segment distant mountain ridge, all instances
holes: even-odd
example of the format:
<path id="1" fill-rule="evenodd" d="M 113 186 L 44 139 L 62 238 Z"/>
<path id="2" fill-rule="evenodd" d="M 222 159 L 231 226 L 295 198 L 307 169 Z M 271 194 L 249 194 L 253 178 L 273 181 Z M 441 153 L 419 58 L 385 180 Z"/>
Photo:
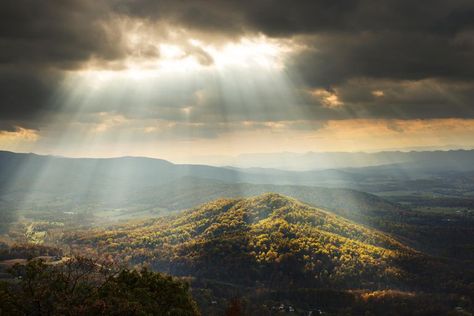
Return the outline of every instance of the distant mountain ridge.
<path id="1" fill-rule="evenodd" d="M 417 164 L 421 167 L 427 168 L 428 167 L 434 168 L 445 167 L 453 168 L 453 170 L 474 170 L 472 163 L 474 160 L 474 150 L 439 150 L 417 151 L 385 151 L 372 153 L 360 152 L 318 152 L 296 153 L 285 152 L 279 153 L 243 154 L 236 157 L 233 161 L 229 161 L 234 167 L 247 168 L 252 168 L 264 166 L 268 168 L 293 170 L 298 171 L 312 170 L 370 167 L 383 165 L 400 164 Z"/>
<path id="2" fill-rule="evenodd" d="M 373 180 L 406 181 L 419 178 L 427 178 L 448 172 L 464 173 L 474 169 L 474 151 L 450 151 L 448 152 L 387 153 L 371 154 L 381 156 L 395 154 L 406 155 L 410 154 L 414 158 L 408 161 L 372 167 L 300 171 L 287 171 L 262 168 L 250 169 L 227 168 L 202 165 L 186 165 L 174 164 L 165 160 L 150 158 L 133 157 L 111 158 L 68 158 L 30 154 L 20 154 L 8 152 L 0 152 L 0 197 L 13 196 L 18 200 L 27 194 L 36 193 L 55 195 L 88 197 L 100 199 L 105 196 L 109 197 L 132 194 L 144 188 L 171 182 L 187 176 L 233 183 L 275 184 L 356 188 L 362 184 L 364 191 L 377 191 L 377 183 L 372 185 Z M 349 157 L 354 154 L 346 153 Z"/>
<path id="3" fill-rule="evenodd" d="M 267 192 L 276 192 L 294 197 L 317 207 L 328 208 L 344 216 L 361 222 L 378 212 L 383 212 L 394 216 L 405 211 L 401 206 L 370 194 L 348 189 L 326 188 L 312 186 L 325 179 L 335 180 L 340 173 L 336 170 L 321 171 L 309 174 L 279 171 L 274 174 L 249 173 L 240 170 L 196 165 L 176 165 L 164 160 L 131 157 L 102 159 L 78 158 L 65 158 L 0 152 L 0 197 L 4 200 L 3 204 L 13 208 L 28 208 L 51 209 L 57 206 L 71 210 L 90 206 L 96 209 L 102 207 L 125 208 L 157 208 L 172 211 L 185 209 L 222 197 L 232 198 L 253 196 Z M 351 178 L 351 174 L 347 173 L 344 177 Z"/>
<path id="4" fill-rule="evenodd" d="M 70 158 L 0 152 L 0 198 L 10 209 L 27 208 L 53 208 L 57 205 L 72 209 L 87 205 L 121 208 L 130 206 L 131 201 L 144 207 L 158 207 L 170 210 L 183 209 L 221 197 L 231 197 L 248 196 L 270 191 L 289 195 L 316 206 L 324 207 L 341 212 L 345 209 L 345 217 L 361 220 L 350 216 L 371 215 L 366 212 L 382 212 L 395 213 L 404 211 L 401 206 L 371 195 L 359 193 L 361 191 L 373 192 L 402 189 L 409 186 L 415 188 L 425 185 L 436 186 L 439 181 L 452 181 L 443 185 L 448 188 L 452 184 L 469 191 L 465 183 L 470 183 L 468 179 L 460 183 L 469 172 L 449 171 L 430 167 L 436 162 L 398 164 L 359 168 L 317 170 L 302 172 L 267 169 L 249 169 L 227 168 L 199 165 L 181 165 L 158 159 L 134 157 L 112 158 Z M 464 161 L 468 159 L 473 152 L 461 152 Z M 427 178 L 432 182 L 412 181 Z M 462 163 L 453 163 L 459 168 L 464 168 Z"/>

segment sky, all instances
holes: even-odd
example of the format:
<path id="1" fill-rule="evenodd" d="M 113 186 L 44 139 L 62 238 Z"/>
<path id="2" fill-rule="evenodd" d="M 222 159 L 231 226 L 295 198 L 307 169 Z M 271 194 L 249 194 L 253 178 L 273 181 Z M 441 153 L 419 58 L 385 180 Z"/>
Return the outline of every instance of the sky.
<path id="1" fill-rule="evenodd" d="M 7 0 L 0 3 L 0 149 L 78 157 L 147 156 L 182 162 L 202 161 L 202 157 L 236 156 L 247 153 L 327 151 L 376 151 L 421 148 L 474 148 L 474 1 L 470 0 L 299 0 L 226 1 L 94 0 Z"/>

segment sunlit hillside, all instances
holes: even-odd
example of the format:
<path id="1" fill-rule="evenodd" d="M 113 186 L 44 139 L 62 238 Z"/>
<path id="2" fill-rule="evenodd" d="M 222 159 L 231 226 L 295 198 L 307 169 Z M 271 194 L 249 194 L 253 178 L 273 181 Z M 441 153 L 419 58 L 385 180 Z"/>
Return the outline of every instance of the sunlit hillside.
<path id="1" fill-rule="evenodd" d="M 347 290 L 367 292 L 378 290 L 424 291 L 435 288 L 440 291 L 451 291 L 442 283 L 449 279 L 461 291 L 467 291 L 469 276 L 452 275 L 446 262 L 420 253 L 379 231 L 362 226 L 327 211 L 309 206 L 296 200 L 275 193 L 268 193 L 256 197 L 241 199 L 224 199 L 216 200 L 177 215 L 130 223 L 105 229 L 101 228 L 71 232 L 62 237 L 62 242 L 74 253 L 103 258 L 120 264 L 149 267 L 155 270 L 185 277 L 191 277 L 195 295 L 203 308 L 209 308 L 209 295 L 217 300 L 229 299 L 236 293 L 244 297 L 250 293 L 256 296 L 250 300 L 255 309 L 269 292 L 277 293 L 286 300 L 302 301 L 292 298 L 291 292 L 297 293 L 304 289 L 321 289 L 330 288 L 341 291 L 335 301 L 343 300 L 340 296 L 356 294 L 342 294 Z M 387 301 L 407 298 L 396 294 Z M 308 306 L 308 299 L 303 299 L 300 306 Z M 310 294 L 323 297 L 329 294 Z M 262 293 L 256 294 L 259 288 Z"/>
<path id="2" fill-rule="evenodd" d="M 417 256 L 416 252 L 384 234 L 364 227 L 322 210 L 310 207 L 295 200 L 276 194 L 265 194 L 254 198 L 216 200 L 176 216 L 121 226 L 108 230 L 97 229 L 68 235 L 63 241 L 81 252 L 96 252 L 100 254 L 112 254 L 118 262 L 149 265 L 155 269 L 177 275 L 188 275 L 213 279 L 230 280 L 238 283 L 254 285 L 258 282 L 275 286 L 286 286 L 290 285 L 309 286 L 369 287 L 376 288 L 389 280 L 396 283 L 403 280 L 405 272 L 394 263 L 402 256 Z"/>

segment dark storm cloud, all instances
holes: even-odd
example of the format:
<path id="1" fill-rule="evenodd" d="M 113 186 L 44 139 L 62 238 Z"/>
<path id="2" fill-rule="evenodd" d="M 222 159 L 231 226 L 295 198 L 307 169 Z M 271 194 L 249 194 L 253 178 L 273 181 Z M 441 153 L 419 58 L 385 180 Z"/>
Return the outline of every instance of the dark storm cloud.
<path id="1" fill-rule="evenodd" d="M 418 32 L 405 33 L 388 31 L 370 32 L 372 33 L 324 35 L 306 42 L 312 47 L 303 52 L 293 60 L 293 66 L 296 72 L 304 77 L 309 85 L 316 86 L 329 86 L 341 83 L 353 78 L 384 78 L 404 80 L 417 80 L 429 78 L 463 79 L 468 80 L 474 79 L 474 51 L 474 47 L 464 46 L 453 38 Z"/>
<path id="2" fill-rule="evenodd" d="M 396 62 L 404 67 L 385 66 L 383 71 L 388 78 L 393 71 L 395 77 L 404 76 L 400 73 L 427 75 L 448 75 L 447 67 L 453 75 L 465 76 L 469 71 L 457 65 L 452 69 L 443 64 L 447 62 L 453 65 L 457 57 L 463 57 L 458 64 L 463 64 L 473 51 L 472 33 L 464 33 L 474 31 L 474 2 L 467 0 L 442 1 L 438 0 L 423 1 L 391 0 L 278 0 L 250 1 L 196 0 L 184 1 L 156 0 L 113 1 L 71 0 L 67 1 L 51 0 L 45 1 L 21 0 L 3 3 L 0 13 L 0 61 L 4 63 L 48 63 L 70 68 L 92 56 L 111 60 L 119 58 L 124 54 L 119 32 L 105 26 L 106 22 L 117 16 L 147 19 L 151 22 L 162 21 L 173 23 L 179 27 L 187 27 L 193 30 L 207 32 L 211 35 L 240 36 L 250 33 L 261 33 L 274 37 L 299 37 L 310 48 L 302 58 L 310 66 L 316 57 L 330 63 L 338 63 L 342 60 L 355 61 L 357 71 L 355 75 L 373 76 L 384 60 Z M 433 72 L 435 64 L 441 64 L 441 70 Z M 339 72 L 341 79 L 352 74 Z M 371 66 L 370 60 L 380 61 Z M 311 51 L 317 52 L 312 59 Z M 335 57 L 331 61 L 329 55 Z"/>
<path id="3" fill-rule="evenodd" d="M 109 60 L 117 59 L 123 53 L 116 35 L 108 31 L 103 24 L 110 13 L 100 1 L 84 0 L 65 1 L 55 0 L 42 1 L 28 0 L 2 1 L 0 8 L 0 129 L 5 130 L 15 129 L 19 125 L 30 128 L 37 128 L 38 123 L 34 120 L 39 114 L 48 109 L 49 103 L 63 75 L 61 71 L 77 68 L 85 61 L 92 57 Z"/>
<path id="4" fill-rule="evenodd" d="M 358 117 L 396 117 L 417 118 L 440 117 L 473 117 L 472 92 L 474 88 L 474 3 L 470 0 L 423 0 L 419 1 L 399 0 L 267 0 L 258 1 L 192 0 L 187 1 L 123 0 L 104 1 L 82 0 L 18 0 L 2 2 L 0 9 L 0 130 L 13 130 L 18 126 L 37 128 L 39 123 L 35 118 L 42 112 L 55 110 L 48 105 L 65 71 L 76 69 L 92 58 L 102 61 L 120 61 L 127 53 L 119 30 L 110 22 L 116 19 L 140 19 L 145 23 L 161 22 L 196 32 L 211 40 L 237 39 L 242 36 L 262 34 L 277 38 L 291 38 L 303 49 L 289 57 L 286 64 L 287 71 L 301 84 L 300 90 L 325 89 L 336 92 L 344 108 L 329 109 L 321 102 L 310 97 L 303 97 L 304 101 L 312 102 L 313 116 L 323 119 Z M 204 51 L 188 47 L 189 53 L 195 55 L 202 64 L 212 64 L 212 58 Z M 429 84 L 407 88 L 401 83 L 428 80 Z M 210 105 L 218 111 L 239 111 L 239 107 L 225 109 L 216 105 Z M 371 92 L 378 89 L 384 90 L 385 96 L 375 98 Z M 353 84 L 361 78 L 371 81 L 370 85 Z M 388 84 L 380 87 L 378 81 Z M 210 101 L 220 98 L 209 96 Z"/>
<path id="5" fill-rule="evenodd" d="M 17 129 L 19 126 L 30 129 L 38 129 L 38 116 L 48 109 L 54 111 L 54 107 L 46 107 L 60 81 L 61 75 L 56 72 L 51 72 L 44 69 L 31 68 L 21 69 L 17 68 L 13 69 L 0 69 L 0 130 L 12 131 Z"/>
<path id="6" fill-rule="evenodd" d="M 103 24 L 107 19 L 110 13 L 101 1 L 83 0 L 70 0 L 66 1 L 54 0 L 41 1 L 29 0 L 20 0 L 16 1 L 2 1 L 0 15 L 0 61 L 1 65 L 10 64 L 53 66 L 64 68 L 72 68 L 92 56 L 108 59 L 118 58 L 122 52 L 119 43 L 112 33 L 107 30 Z"/>
<path id="7" fill-rule="evenodd" d="M 473 84 L 468 82 L 439 81 L 427 79 L 419 81 L 388 81 L 372 80 L 364 82 L 352 82 L 342 85 L 338 88 L 339 95 L 342 102 L 346 103 L 348 108 L 354 113 L 358 113 L 358 115 L 370 118 L 381 118 L 412 119 L 425 118 L 427 119 L 460 117 L 463 118 L 474 118 L 474 107 L 472 103 L 474 96 Z M 377 95 L 373 93 L 383 93 L 383 95 Z"/>
<path id="8" fill-rule="evenodd" d="M 310 85 L 321 86 L 336 84 L 354 77 L 377 77 L 401 79 L 422 79 L 434 77 L 464 79 L 474 79 L 474 65 L 471 61 L 474 56 L 474 2 L 469 0 L 442 1 L 438 0 L 423 1 L 377 0 L 309 0 L 295 1 L 291 0 L 239 1 L 160 1 L 139 0 L 131 2 L 123 2 L 120 7 L 128 14 L 151 19 L 163 18 L 188 27 L 211 31 L 215 33 L 241 34 L 250 32 L 261 33 L 274 37 L 299 37 L 308 48 L 293 61 L 294 70 L 302 73 Z"/>

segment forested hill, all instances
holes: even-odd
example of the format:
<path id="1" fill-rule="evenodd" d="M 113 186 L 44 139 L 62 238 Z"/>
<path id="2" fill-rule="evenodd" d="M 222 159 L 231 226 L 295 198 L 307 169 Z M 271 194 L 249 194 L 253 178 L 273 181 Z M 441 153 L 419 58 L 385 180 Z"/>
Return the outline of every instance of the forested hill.
<path id="1" fill-rule="evenodd" d="M 402 287 L 411 276 L 403 266 L 404 261 L 420 258 L 420 254 L 382 233 L 359 225 L 323 210 L 312 207 L 282 195 L 272 193 L 244 199 L 219 199 L 178 215 L 130 224 L 110 229 L 97 229 L 72 233 L 64 237 L 64 242 L 77 251 L 107 256 L 125 264 L 145 264 L 157 270 L 177 275 L 186 275 L 241 284 L 254 285 L 258 282 L 274 288 L 293 286 L 356 288 Z"/>

